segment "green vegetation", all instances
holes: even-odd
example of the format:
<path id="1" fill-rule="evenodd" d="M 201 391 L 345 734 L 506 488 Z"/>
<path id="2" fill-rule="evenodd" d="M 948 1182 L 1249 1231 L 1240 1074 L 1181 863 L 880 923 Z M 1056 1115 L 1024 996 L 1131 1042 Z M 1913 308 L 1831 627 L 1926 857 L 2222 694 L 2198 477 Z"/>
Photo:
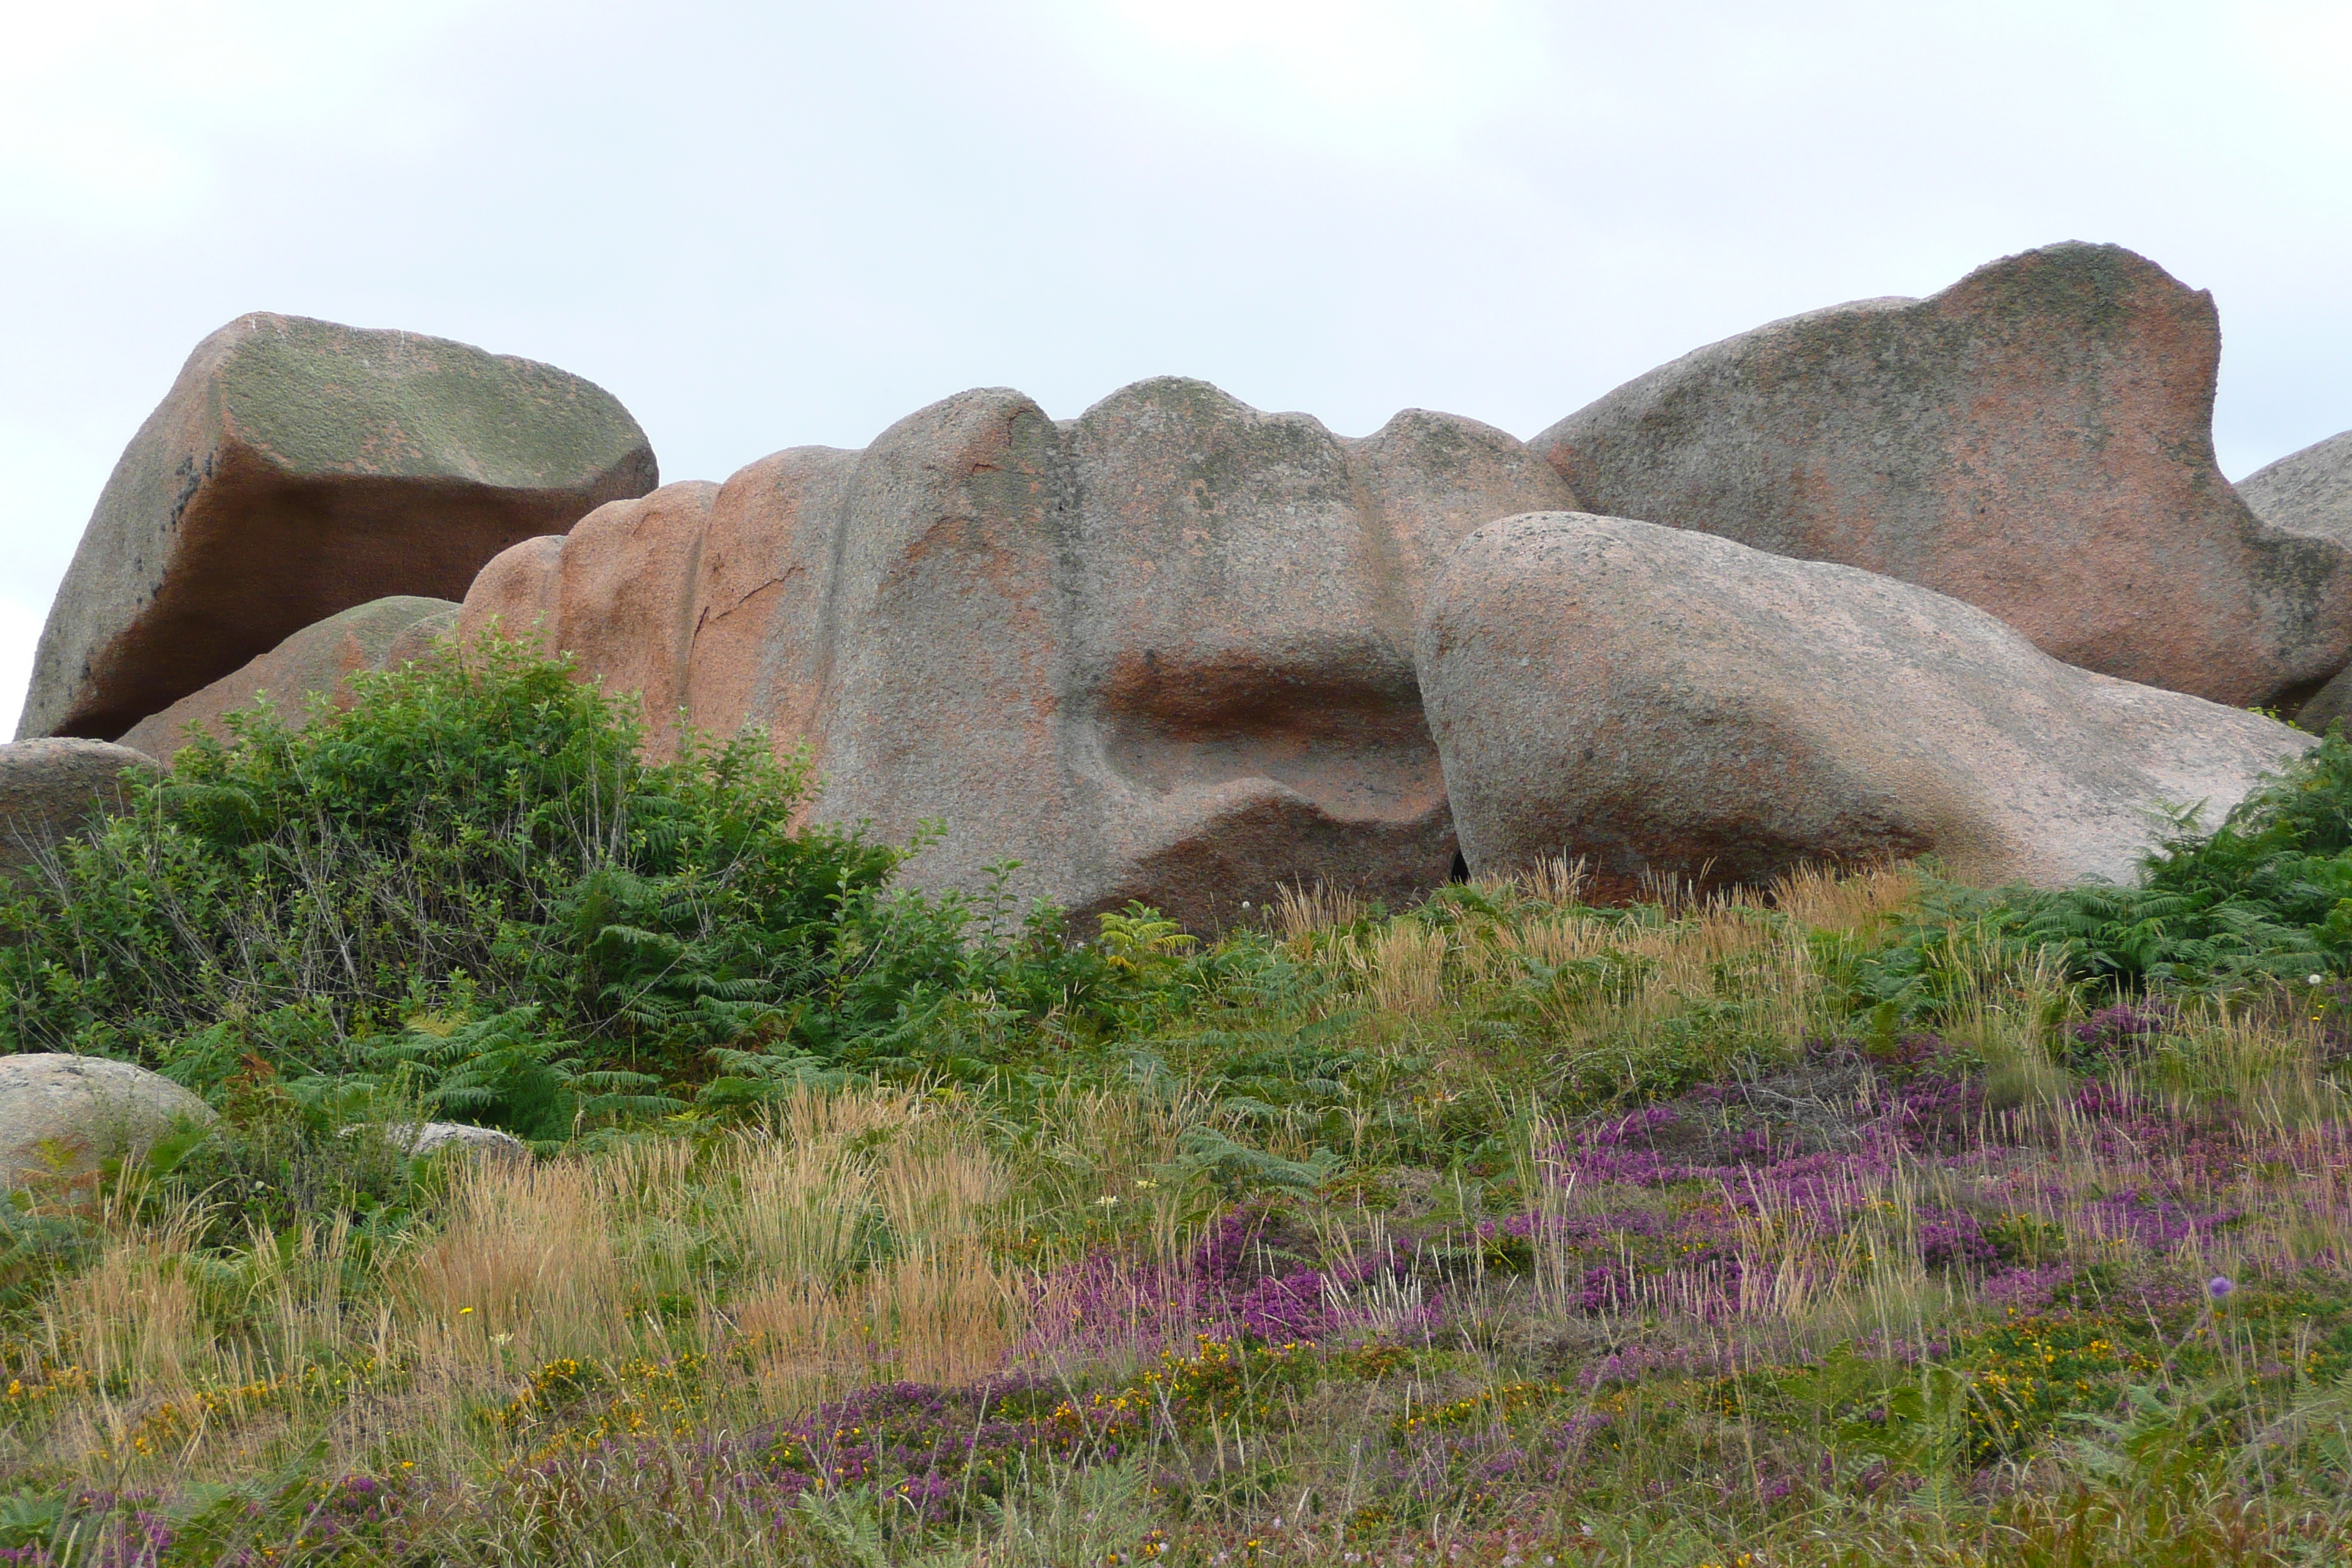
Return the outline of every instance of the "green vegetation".
<path id="1" fill-rule="evenodd" d="M 365 677 L 352 712 L 295 731 L 265 708 L 235 720 L 236 744 L 197 743 L 101 836 L 68 847 L 54 874 L 0 910 L 0 1047 L 86 1051 L 140 1061 L 206 1092 L 258 1069 L 301 1099 L 398 1089 L 431 1109 L 550 1139 L 583 1120 L 678 1109 L 677 1093 L 755 1094 L 727 1065 L 773 1078 L 802 1056 L 833 1064 L 906 1055 L 939 1016 L 983 994 L 991 1010 L 1026 1019 L 1101 988 L 1113 972 L 1098 956 L 1066 948 L 1047 912 L 1010 930 L 1004 907 L 924 900 L 887 888 L 889 875 L 913 848 L 875 845 L 859 834 L 793 823 L 807 794 L 804 769 L 776 766 L 755 739 L 698 751 L 672 765 L 642 764 L 634 718 L 563 670 L 495 644 L 479 664 Z"/>
<path id="2" fill-rule="evenodd" d="M 2352 1535 L 2352 1126 L 2343 1094 L 2352 752 L 2336 739 L 2207 839 L 2178 833 L 2141 889 L 1984 894 L 1904 868 L 1794 875 L 1759 894 L 1594 909 L 1571 866 L 1448 888 L 1401 913 L 1297 889 L 1255 927 L 1198 942 L 1142 908 L 1070 931 L 1055 910 L 908 894 L 893 879 L 913 847 L 802 822 L 808 781 L 751 741 L 646 767 L 629 715 L 563 671 L 494 647 L 469 667 L 397 671 L 299 732 L 252 713 L 0 909 L 0 1049 L 96 1051 L 143 1061 L 197 1089 L 225 1117 L 121 1168 L 37 1177 L 0 1207 L 0 1555 L 23 1564 L 617 1563 L 2276 1563 L 2342 1560 Z M 532 1161 L 410 1160 L 399 1128 L 420 1114 L 504 1126 L 537 1142 Z"/>
<path id="3" fill-rule="evenodd" d="M 2304 981 L 2311 973 L 2337 973 L 2352 964 L 2352 742 L 2338 728 L 2275 781 L 2252 794 L 2210 834 L 2197 831 L 2195 805 L 2175 816 L 2138 887 L 2084 886 L 2062 890 L 2003 889 L 1990 895 L 1956 888 L 1938 889 L 1906 942 L 1916 973 L 1927 948 L 1955 923 L 1979 923 L 2021 949 L 2053 948 L 2063 953 L 2072 973 L 2112 989 L 2147 987 L 2226 992 L 2261 979 Z"/>

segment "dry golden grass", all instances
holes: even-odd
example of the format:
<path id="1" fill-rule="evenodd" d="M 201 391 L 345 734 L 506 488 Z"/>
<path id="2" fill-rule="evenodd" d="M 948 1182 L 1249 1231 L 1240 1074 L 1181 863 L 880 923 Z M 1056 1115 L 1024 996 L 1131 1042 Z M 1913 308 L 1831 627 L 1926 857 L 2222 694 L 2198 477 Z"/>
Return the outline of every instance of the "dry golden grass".
<path id="1" fill-rule="evenodd" d="M 1898 863 L 1841 872 L 1821 866 L 1807 866 L 1784 874 L 1774 881 L 1765 895 L 1769 905 L 1801 928 L 1867 937 L 1885 919 L 1906 910 L 1919 896 L 1919 878 L 1907 865 Z"/>
<path id="2" fill-rule="evenodd" d="M 1024 1324 L 1028 1300 L 1018 1277 L 999 1268 L 979 1240 L 965 1238 L 910 1248 L 856 1279 L 838 1287 L 782 1282 L 751 1290 L 706 1324 L 706 1333 L 738 1345 L 748 1355 L 767 1406 L 791 1408 L 869 1383 L 901 1379 L 963 1383 L 996 1369 Z"/>
<path id="3" fill-rule="evenodd" d="M 746 1268 L 771 1278 L 804 1283 L 829 1279 L 850 1265 L 859 1227 L 871 1207 L 870 1184 L 863 1172 L 845 1162 L 839 1150 L 792 1143 L 762 1135 L 740 1138 L 733 1163 L 737 1201 L 721 1211 L 718 1226 Z"/>
<path id="4" fill-rule="evenodd" d="M 589 1161 L 567 1159 L 533 1165 L 482 1163 L 462 1169 L 453 1179 L 452 1216 L 441 1233 L 403 1263 L 393 1287 L 410 1335 L 435 1358 L 473 1364 L 502 1364 L 499 1349 L 510 1342 L 524 1362 L 569 1355 L 601 1359 L 624 1352 L 626 1331 L 619 1221 L 607 1176 Z"/>
<path id="5" fill-rule="evenodd" d="M 1448 945 L 1445 932 L 1400 919 L 1371 937 L 1370 945 L 1355 949 L 1367 998 L 1378 1009 L 1405 1016 L 1423 1016 L 1435 1012 L 1443 1003 L 1444 964 Z"/>
<path id="6" fill-rule="evenodd" d="M 397 1410 L 360 1399 L 324 1415 L 330 1443 L 355 1450 L 390 1428 L 468 1445 L 465 1409 L 503 1403 L 532 1368 L 567 1358 L 608 1367 L 634 1358 L 742 1354 L 752 1373 L 749 1396 L 772 1412 L 880 1379 L 966 1380 L 997 1365 L 1026 1325 L 1027 1277 L 996 1263 L 987 1239 L 1009 1189 L 1008 1170 L 962 1110 L 911 1089 L 797 1091 L 761 1125 L 719 1140 L 638 1139 L 601 1153 L 454 1167 L 443 1222 L 411 1243 L 353 1264 L 343 1221 L 253 1241 L 227 1263 L 197 1248 L 205 1215 L 185 1205 L 141 1220 L 126 1201 L 106 1206 L 100 1255 L 49 1292 L 18 1352 L 24 1374 L 65 1369 L 44 1441 L 114 1476 L 228 1442 L 253 1447 L 257 1431 L 283 1429 L 303 1400 L 285 1375 L 324 1365 L 362 1364 L 397 1370 Z M 1063 1119 L 1108 1171 L 1172 1155 L 1179 1129 L 1153 1109 L 1113 1095 L 1074 1097 Z M 688 1312 L 646 1310 L 656 1300 L 690 1303 Z"/>
<path id="7" fill-rule="evenodd" d="M 131 1223 L 120 1208 L 110 1205 L 108 1242 L 92 1266 L 60 1283 L 43 1307 L 35 1340 L 55 1358 L 73 1362 L 99 1384 L 122 1379 L 162 1398 L 183 1393 L 197 1379 L 215 1372 L 210 1339 L 199 1305 L 194 1272 L 182 1267 L 201 1231 L 203 1215 L 191 1205 L 178 1205 L 150 1224 Z"/>
<path id="8" fill-rule="evenodd" d="M 803 1091 L 784 1103 L 769 1136 L 740 1140 L 740 1203 L 762 1218 L 732 1224 L 761 1272 L 727 1310 L 704 1311 L 703 1330 L 709 1343 L 740 1345 L 751 1359 L 754 1379 L 769 1402 L 793 1405 L 879 1379 L 966 1380 L 999 1364 L 1019 1327 L 1023 1295 L 1017 1278 L 998 1269 L 984 1244 L 982 1231 L 1007 1191 L 1006 1171 L 992 1152 L 918 1095 L 874 1096 L 856 1100 Z M 886 1227 L 892 1256 L 860 1275 L 850 1273 L 861 1233 L 877 1225 Z"/>
<path id="9" fill-rule="evenodd" d="M 1523 897 L 1559 907 L 1578 903 L 1589 883 L 1589 864 L 1582 857 L 1572 861 L 1564 857 L 1556 857 L 1522 869 L 1509 879 L 1509 885 Z"/>
<path id="10" fill-rule="evenodd" d="M 1352 891 L 1332 888 L 1319 880 L 1310 889 L 1297 884 L 1278 887 L 1272 907 L 1275 930 L 1286 940 L 1295 941 L 1324 930 L 1349 928 L 1362 917 L 1361 900 Z"/>
<path id="11" fill-rule="evenodd" d="M 2183 1010 L 2181 1026 L 2136 1076 L 2135 1086 L 2158 1100 L 2177 1105 L 2221 1098 L 2265 1128 L 2280 1131 L 2310 1128 L 2347 1120 L 2345 1091 L 2325 1069 L 2328 1047 L 2322 1021 L 2297 1005 L 2284 1015 L 2195 1004 Z"/>

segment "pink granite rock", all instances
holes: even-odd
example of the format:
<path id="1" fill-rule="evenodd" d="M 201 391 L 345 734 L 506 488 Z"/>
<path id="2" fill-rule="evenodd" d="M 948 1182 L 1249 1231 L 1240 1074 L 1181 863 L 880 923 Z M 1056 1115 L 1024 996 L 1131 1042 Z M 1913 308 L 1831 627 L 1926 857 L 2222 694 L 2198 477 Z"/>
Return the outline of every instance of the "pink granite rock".
<path id="1" fill-rule="evenodd" d="M 197 732 L 229 740 L 223 717 L 268 697 L 289 725 L 299 729 L 307 722 L 308 699 L 323 693 L 347 707 L 350 676 L 430 658 L 434 637 L 455 630 L 457 605 L 450 601 L 412 596 L 391 596 L 347 610 L 293 634 L 271 650 L 133 727 L 120 742 L 166 763 Z"/>
<path id="2" fill-rule="evenodd" d="M 2064 244 L 1995 261 L 1929 299 L 1872 300 L 1791 317 L 1709 346 L 1638 378 L 1554 426 L 1533 441 L 1593 511 L 1715 533 L 1773 553 L 1863 567 L 1956 596 L 2001 617 L 2053 657 L 2092 670 L 2239 705 L 2298 702 L 2352 659 L 2352 561 L 2342 542 L 2273 526 L 2246 507 L 2215 467 L 2210 425 L 2221 341 L 2213 302 L 2140 257 L 2115 246 Z"/>
<path id="3" fill-rule="evenodd" d="M 541 625 L 593 675 L 667 702 L 677 668 L 669 605 L 688 605 L 682 680 L 687 721 L 715 736 L 762 726 L 780 754 L 806 746 L 823 782 L 816 815 L 902 838 L 936 818 L 948 836 L 908 868 L 919 886 L 974 889 L 994 861 L 1021 860 L 1012 889 L 1094 911 L 1141 898 L 1202 927 L 1225 922 L 1289 882 L 1323 880 L 1402 901 L 1444 881 L 1455 853 L 1438 763 L 1420 715 L 1410 648 L 1413 614 L 1433 565 L 1455 539 L 1495 517 L 1573 500 L 1557 475 L 1508 436 L 1464 418 L 1412 411 L 1361 441 L 1339 438 L 1307 416 L 1262 414 L 1197 381 L 1139 383 L 1060 425 L 1011 390 L 967 392 L 903 419 L 862 452 L 795 448 L 745 468 L 709 498 L 693 544 L 680 533 L 630 555 L 630 592 L 659 616 L 576 596 L 573 561 L 596 519 L 562 542 L 530 541 L 492 561 L 467 598 L 461 626 Z M 622 625 L 666 628 L 616 637 Z"/>
<path id="4" fill-rule="evenodd" d="M 432 337 L 268 314 L 245 315 L 204 341 L 117 463 L 61 586 L 40 642 L 17 735 L 113 738 L 330 616 L 390 595 L 459 597 L 485 562 L 518 540 L 561 531 L 606 500 L 642 494 L 656 483 L 655 456 L 634 419 L 603 389 L 552 367 Z"/>
<path id="5" fill-rule="evenodd" d="M 2313 739 L 2271 720 L 2183 694 L 2098 675 L 2047 657 L 2008 625 L 1958 600 L 1881 574 L 1767 553 L 1708 533 L 1572 512 L 1511 518 L 1481 529 L 1460 546 L 1424 608 L 1418 637 L 1418 675 L 1466 859 L 1477 873 L 1502 872 L 1559 857 L 1586 859 L 1604 897 L 1638 894 L 1646 877 L 1754 885 L 1805 862 L 1853 863 L 1932 854 L 1971 881 L 2063 884 L 2087 877 L 2130 880 L 2165 809 L 2202 804 L 2209 826 Z"/>

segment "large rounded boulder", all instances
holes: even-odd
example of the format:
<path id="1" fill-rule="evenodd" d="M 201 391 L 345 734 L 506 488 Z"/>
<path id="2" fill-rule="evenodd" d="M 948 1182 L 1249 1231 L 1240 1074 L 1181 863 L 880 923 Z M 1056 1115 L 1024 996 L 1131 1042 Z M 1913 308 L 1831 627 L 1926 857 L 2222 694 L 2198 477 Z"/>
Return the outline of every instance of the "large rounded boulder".
<path id="1" fill-rule="evenodd" d="M 350 608 L 393 594 L 460 599 L 483 563 L 519 540 L 562 531 L 601 503 L 654 489 L 657 466 L 642 429 L 614 397 L 588 382 L 552 367 L 428 336 L 265 313 L 243 316 L 204 341 L 119 460 L 71 563 L 40 640 L 17 736 L 110 739 L 268 651 L 293 633 Z"/>
<path id="2" fill-rule="evenodd" d="M 176 1126 L 211 1124 L 218 1114 L 189 1090 L 136 1065 L 100 1058 L 53 1053 L 0 1056 L 0 1187 L 14 1187 L 45 1178 L 70 1178 L 89 1173 L 102 1160 L 138 1154 Z"/>
<path id="3" fill-rule="evenodd" d="M 2346 431 L 2284 457 L 2247 477 L 2236 487 L 2239 494 L 2260 519 L 2273 527 L 2334 541 L 2352 547 L 2352 431 Z"/>
<path id="4" fill-rule="evenodd" d="M 1955 873 L 1980 882 L 2130 879 L 2167 814 L 2199 804 L 2214 823 L 2265 774 L 2315 744 L 2312 737 L 2252 713 L 2092 673 L 2049 658 L 2005 623 L 1961 601 L 1881 574 L 1771 554 L 1708 534 L 1578 512 L 1517 516 L 1479 530 L 1458 549 L 1424 607 L 1416 645 L 1420 683 L 1466 861 L 1483 875 L 1562 856 L 1586 858 L 1604 891 L 1627 897 L 1654 879 L 1756 884 L 1797 865 L 1937 855 Z"/>
<path id="5" fill-rule="evenodd" d="M 2236 489 L 2263 523 L 2285 532 L 2332 541 L 2352 550 L 2352 431 L 2344 432 L 2279 459 L 2240 482 Z M 2336 675 L 2294 715 L 2304 728 L 2321 733 L 2336 721 L 2352 717 L 2352 670 Z"/>
<path id="6" fill-rule="evenodd" d="M 2120 247 L 2066 243 L 1992 262 L 1931 298 L 1869 300 L 1791 317 L 1701 349 L 1624 384 L 1534 439 L 1591 511 L 1716 533 L 1779 554 L 1859 566 L 1965 600 L 2010 623 L 2046 653 L 2085 668 L 2237 705 L 2299 703 L 2352 659 L 2352 557 L 2341 534 L 2247 506 L 2217 468 L 2210 433 L 2221 336 L 2212 299 Z"/>

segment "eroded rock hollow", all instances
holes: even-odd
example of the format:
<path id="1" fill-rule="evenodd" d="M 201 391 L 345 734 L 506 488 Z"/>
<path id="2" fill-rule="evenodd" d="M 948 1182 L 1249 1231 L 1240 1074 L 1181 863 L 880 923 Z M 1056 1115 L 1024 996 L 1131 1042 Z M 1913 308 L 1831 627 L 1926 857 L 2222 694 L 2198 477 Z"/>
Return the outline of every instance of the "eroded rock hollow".
<path id="1" fill-rule="evenodd" d="M 1292 882 L 1323 880 L 1401 901 L 1444 881 L 1455 857 L 1441 771 L 1421 715 L 1410 639 L 1424 585 L 1454 542 L 1484 522 L 1517 511 L 1574 504 L 1559 477 L 1508 435 L 1465 418 L 1410 410 L 1364 439 L 1341 439 L 1305 415 L 1259 413 L 1200 381 L 1160 379 L 1132 385 L 1065 423 L 1008 389 L 966 392 L 905 418 L 862 451 L 797 447 L 756 462 L 720 485 L 677 485 L 600 509 L 569 534 L 520 543 L 487 566 L 464 603 L 460 634 L 534 632 L 620 689 L 643 692 L 656 751 L 675 747 L 681 723 L 720 737 L 759 724 L 781 753 L 806 745 L 824 783 L 819 814 L 904 837 L 928 818 L 945 821 L 949 837 L 909 868 L 920 885 L 974 887 L 991 862 L 1019 859 L 1013 888 L 1088 911 L 1139 899 L 1209 927 Z"/>

